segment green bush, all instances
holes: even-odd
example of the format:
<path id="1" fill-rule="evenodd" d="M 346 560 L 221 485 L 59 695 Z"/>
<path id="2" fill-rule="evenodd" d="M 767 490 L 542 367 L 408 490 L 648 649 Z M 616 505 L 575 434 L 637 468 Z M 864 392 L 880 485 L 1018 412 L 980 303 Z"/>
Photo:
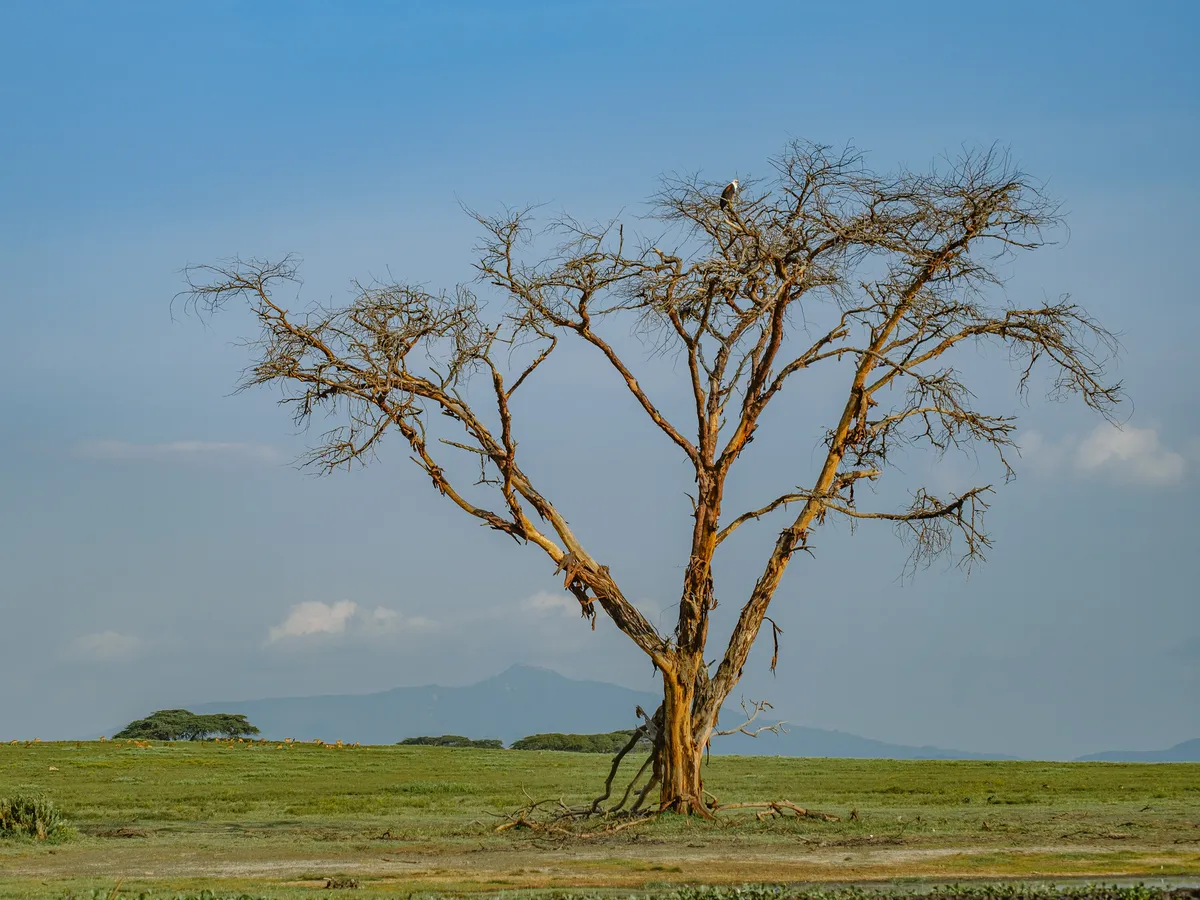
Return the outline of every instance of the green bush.
<path id="1" fill-rule="evenodd" d="M 634 732 L 628 730 L 597 734 L 573 734 L 551 733 L 531 735 L 514 742 L 511 749 L 519 750 L 544 750 L 614 754 L 621 750 L 628 742 Z M 650 742 L 642 738 L 635 749 L 649 749 Z"/>
<path id="2" fill-rule="evenodd" d="M 472 739 L 458 735 L 442 735 L 440 736 L 424 736 L 407 738 L 397 743 L 401 745 L 416 746 L 429 746 L 482 749 L 503 749 L 503 742 L 496 739 Z"/>
<path id="3" fill-rule="evenodd" d="M 73 831 L 61 813 L 52 802 L 42 797 L 16 795 L 11 797 L 0 799 L 0 837 L 28 836 L 38 840 L 63 839 L 70 836 Z"/>

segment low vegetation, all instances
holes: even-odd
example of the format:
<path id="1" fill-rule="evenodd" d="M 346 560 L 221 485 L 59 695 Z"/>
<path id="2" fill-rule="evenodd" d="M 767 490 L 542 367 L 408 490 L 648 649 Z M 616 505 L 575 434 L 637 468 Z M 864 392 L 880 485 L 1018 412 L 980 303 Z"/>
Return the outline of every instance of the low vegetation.
<path id="1" fill-rule="evenodd" d="M 181 740 L 201 740 L 212 737 L 232 738 L 257 736 L 261 730 L 249 723 L 246 716 L 235 714 L 221 714 L 197 715 L 183 709 L 158 710 L 144 719 L 135 720 L 115 735 L 115 739 L 131 739 L 168 741 Z"/>
<path id="2" fill-rule="evenodd" d="M 936 886 L 912 891 L 874 890 L 857 887 L 822 888 L 809 886 L 769 885 L 750 885 L 735 887 L 689 886 L 660 895 L 659 900 L 1182 900 L 1200 897 L 1200 890 L 1186 888 L 1174 890 L 1142 885 L 1124 886 L 1097 884 L 1068 885 L 1070 886 L 1010 884 L 1000 884 Z"/>
<path id="3" fill-rule="evenodd" d="M 634 732 L 627 730 L 596 734 L 576 734 L 550 733 L 531 735 L 514 742 L 511 747 L 515 750 L 546 750 L 555 751 L 614 754 L 620 751 L 629 741 Z M 651 743 L 647 740 L 642 740 L 635 748 L 649 750 Z"/>
<path id="4" fill-rule="evenodd" d="M 72 835 L 73 831 L 61 813 L 52 802 L 40 795 L 17 795 L 0 799 L 0 838 L 27 837 L 37 840 L 61 840 Z"/>
<path id="5" fill-rule="evenodd" d="M 531 735 L 513 742 L 511 750 L 540 750 L 566 752 L 615 754 L 628 744 L 633 733 L 630 729 L 606 733 L 588 734 L 549 733 Z M 412 737 L 399 741 L 399 746 L 430 746 L 475 749 L 503 749 L 503 742 L 497 739 L 473 739 L 458 735 Z M 637 742 L 633 749 L 638 752 L 649 751 L 651 747 L 650 740 L 642 739 Z"/>
<path id="6" fill-rule="evenodd" d="M 479 749 L 503 749 L 503 742 L 497 739 L 473 739 L 458 735 L 442 735 L 440 736 L 428 736 L 412 737 L 401 740 L 398 744 L 404 746 L 428 746 Z"/>
<path id="7" fill-rule="evenodd" d="M 1200 873 L 1200 764 L 1144 764 L 806 759 L 714 756 L 705 767 L 705 788 L 724 803 L 787 800 L 838 819 L 775 815 L 768 809 L 729 809 L 713 821 L 669 816 L 591 840 L 571 840 L 525 828 L 496 829 L 532 800 L 573 806 L 590 803 L 612 764 L 605 754 L 234 740 L 191 742 L 114 741 L 0 745 L 0 795 L 41 796 L 68 813 L 79 835 L 68 841 L 0 840 L 0 899 L 89 897 L 92 889 L 124 879 L 119 897 L 171 897 L 210 889 L 216 897 L 258 896 L 279 900 L 342 895 L 325 885 L 359 882 L 351 896 L 362 898 L 539 892 L 556 896 L 680 892 L 679 900 L 735 900 L 734 894 L 683 896 L 682 884 L 867 883 L 913 877 L 921 884 L 1002 879 L 1171 879 Z M 647 753 L 629 753 L 623 772 L 639 767 Z"/>
<path id="8" fill-rule="evenodd" d="M 1200 889 L 1179 888 L 1173 889 L 1142 885 L 1128 886 L 1087 884 L 1071 886 L 998 884 L 994 885 L 953 885 L 915 891 L 873 890 L 856 887 L 825 889 L 808 886 L 768 885 L 731 887 L 701 886 L 628 895 L 623 900 L 1200 900 Z M 137 900 L 273 900 L 268 896 L 243 894 L 227 895 L 203 891 L 189 894 L 174 893 L 161 895 L 141 894 Z M 568 892 L 555 891 L 552 900 L 614 900 L 609 893 Z M 111 892 L 103 888 L 94 888 L 88 893 L 68 892 L 61 900 L 109 900 Z M 436 894 L 427 900 L 439 900 Z"/>

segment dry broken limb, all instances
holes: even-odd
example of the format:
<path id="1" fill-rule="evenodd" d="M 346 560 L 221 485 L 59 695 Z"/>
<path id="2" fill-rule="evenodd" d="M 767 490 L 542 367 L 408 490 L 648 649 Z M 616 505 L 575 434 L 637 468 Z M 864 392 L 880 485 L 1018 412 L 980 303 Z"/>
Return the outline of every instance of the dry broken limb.
<path id="1" fill-rule="evenodd" d="M 783 817 L 787 812 L 798 818 L 812 818 L 827 822 L 836 822 L 841 821 L 840 817 L 832 814 L 815 811 L 787 801 L 741 802 L 724 804 L 714 801 L 710 808 L 714 812 L 727 810 L 750 809 L 760 810 L 757 815 L 760 821 L 775 817 Z"/>
<path id="2" fill-rule="evenodd" d="M 495 827 L 494 832 L 500 833 L 512 830 L 526 830 L 541 836 L 552 836 L 561 840 L 574 839 L 586 840 L 610 836 L 649 822 L 658 816 L 658 811 L 639 814 L 632 812 L 616 818 L 606 816 L 600 826 L 584 830 L 570 827 L 574 821 L 589 818 L 594 812 L 588 808 L 569 808 L 560 800 L 531 801 L 505 817 L 505 821 Z"/>
<path id="3" fill-rule="evenodd" d="M 602 810 L 602 803 L 611 797 L 612 786 L 624 757 L 645 738 L 652 727 L 652 721 L 648 718 L 646 723 L 634 730 L 626 744 L 615 754 L 611 764 L 609 775 L 606 779 L 604 793 L 593 800 L 588 810 L 589 816 L 602 812 L 610 814 L 619 812 L 627 801 L 631 792 L 652 759 L 654 755 L 649 756 L 629 782 L 621 799 L 616 805 L 607 810 Z M 639 801 L 635 809 L 640 806 L 640 802 L 643 798 L 639 794 Z M 644 714 L 639 706 L 637 712 Z"/>
<path id="4" fill-rule="evenodd" d="M 612 795 L 613 785 L 624 758 L 644 741 L 649 741 L 653 748 L 661 720 L 661 707 L 655 716 L 649 716 L 638 706 L 635 713 L 645 721 L 630 734 L 629 739 L 614 756 L 606 779 L 603 793 L 587 805 L 570 807 L 562 799 L 535 801 L 525 791 L 527 803 L 506 817 L 506 821 L 497 827 L 495 831 L 504 831 L 514 828 L 527 828 L 565 834 L 564 824 L 573 820 L 601 816 L 606 819 L 645 820 L 646 814 L 639 815 L 642 806 L 656 783 L 653 776 L 635 792 L 639 781 L 654 761 L 654 753 L 652 749 L 634 775 L 627 783 L 620 799 L 608 808 L 603 805 Z M 576 836 L 591 837 L 613 832 L 612 826 L 606 826 L 596 833 L 570 832 Z M 552 804 L 556 807 L 538 819 L 537 815 Z M 635 802 L 625 810 L 632 794 Z"/>
<path id="5" fill-rule="evenodd" d="M 296 260 L 242 260 L 188 269 L 187 303 L 208 313 L 234 302 L 247 305 L 261 328 L 244 386 L 276 384 L 301 424 L 320 410 L 337 422 L 312 449 L 310 461 L 325 471 L 368 461 L 392 432 L 441 495 L 468 517 L 544 554 L 590 625 L 602 613 L 647 656 L 662 678 L 663 703 L 650 774 L 660 809 L 704 815 L 702 757 L 765 623 L 780 637 L 768 612 L 792 559 L 831 521 L 890 524 L 910 545 L 913 568 L 955 550 L 964 567 L 980 559 L 992 541 L 983 521 L 996 484 L 1012 475 L 1015 420 L 1004 410 L 985 410 L 973 390 L 982 353 L 969 354 L 971 370 L 963 369 L 964 349 L 994 347 L 1009 355 L 1016 390 L 1025 395 L 1044 376 L 1050 396 L 1073 395 L 1108 417 L 1122 396 L 1107 370 L 1118 346 L 1112 335 L 1069 298 L 1022 303 L 996 290 L 1011 257 L 1042 247 L 1058 221 L 1057 209 L 1034 182 L 996 149 L 970 152 L 925 171 L 874 172 L 858 152 L 795 141 L 775 160 L 766 181 L 743 179 L 728 211 L 719 206 L 724 182 L 669 176 L 654 199 L 657 234 L 639 237 L 617 222 L 593 228 L 565 217 L 537 233 L 529 209 L 474 216 L 482 231 L 474 282 L 438 293 L 413 280 L 357 285 L 347 306 L 294 311 L 283 289 L 299 280 Z M 650 425 L 677 451 L 690 479 L 689 541 L 673 628 L 661 630 L 626 597 L 616 565 L 595 556 L 569 522 L 579 520 L 559 505 L 522 452 L 523 422 L 558 415 L 526 390 L 551 360 L 571 364 L 559 351 L 569 344 L 594 353 Z M 749 444 L 781 429 L 796 397 L 798 383 L 836 392 L 829 420 L 807 422 L 821 444 L 813 467 L 799 451 L 776 489 L 742 511 L 727 492 L 730 474 L 745 467 Z M 709 643 L 718 596 L 714 573 L 718 556 L 735 536 L 743 559 L 753 546 L 744 533 L 770 520 L 757 580 Z M 912 481 L 915 457 L 990 450 L 995 476 L 944 491 Z M 662 402 L 662 385 L 639 379 L 639 358 L 620 337 L 633 327 L 651 354 L 673 354 L 688 400 L 682 413 Z"/>
<path id="6" fill-rule="evenodd" d="M 743 699 L 741 703 L 741 708 L 746 717 L 745 721 L 735 728 L 723 730 L 714 730 L 713 736 L 725 736 L 739 733 L 752 737 L 757 737 L 764 732 L 779 733 L 786 730 L 782 721 L 769 725 L 763 725 L 750 730 L 760 714 L 765 710 L 773 708 L 772 704 L 764 700 L 757 701 L 753 700 L 747 701 Z"/>

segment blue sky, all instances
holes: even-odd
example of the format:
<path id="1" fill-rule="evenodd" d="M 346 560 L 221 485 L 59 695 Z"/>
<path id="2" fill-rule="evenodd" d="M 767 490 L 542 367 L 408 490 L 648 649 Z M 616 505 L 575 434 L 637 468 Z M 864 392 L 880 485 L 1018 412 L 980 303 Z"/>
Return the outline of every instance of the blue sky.
<path id="1" fill-rule="evenodd" d="M 306 446 L 269 392 L 230 395 L 248 355 L 237 343 L 249 324 L 234 313 L 206 324 L 171 312 L 183 265 L 241 254 L 302 256 L 305 301 L 345 299 L 351 278 L 386 274 L 440 286 L 468 278 L 475 233 L 459 204 L 489 210 L 535 202 L 590 218 L 638 214 L 662 171 L 698 170 L 715 180 L 767 174 L 767 161 L 792 137 L 863 147 L 876 167 L 923 166 L 946 152 L 1000 141 L 1065 204 L 1070 236 L 1018 265 L 1006 291 L 1050 298 L 1069 291 L 1123 338 L 1122 376 L 1134 401 L 1125 433 L 1115 437 L 1076 406 L 1016 401 L 1006 380 L 979 389 L 1022 416 L 1025 460 L 992 507 L 996 549 L 971 578 L 939 566 L 901 582 L 904 553 L 888 532 L 830 533 L 816 558 L 792 569 L 774 608 L 787 637 L 777 677 L 752 660 L 745 685 L 797 722 L 885 739 L 1036 756 L 1070 756 L 1112 747 L 1157 748 L 1200 735 L 1200 646 L 1194 510 L 1200 476 L 1196 290 L 1192 270 L 1200 63 L 1194 57 L 1200 14 L 1194 4 L 717 3 L 200 4 L 0 4 L 0 669 L 0 738 L 72 736 L 103 729 L 155 708 L 220 699 L 470 681 L 523 661 L 643 688 L 651 670 L 609 627 L 593 633 L 563 611 L 544 560 L 454 516 L 396 450 L 370 469 L 320 480 L 287 464 Z M 676 463 L 603 370 L 581 354 L 527 413 L 525 441 L 545 478 L 648 610 L 667 609 L 677 589 L 685 514 Z M 773 532 L 767 526 L 731 547 L 727 593 L 746 588 Z M 792 460 L 785 446 L 767 447 L 762 477 Z M 648 361 L 645 377 L 669 385 L 672 370 Z"/>

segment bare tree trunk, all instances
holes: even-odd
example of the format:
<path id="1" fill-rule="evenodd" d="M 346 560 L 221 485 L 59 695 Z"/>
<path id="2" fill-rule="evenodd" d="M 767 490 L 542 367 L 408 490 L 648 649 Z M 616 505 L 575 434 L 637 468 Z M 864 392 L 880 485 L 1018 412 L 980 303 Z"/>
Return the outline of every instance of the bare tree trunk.
<path id="1" fill-rule="evenodd" d="M 703 801 L 703 782 L 700 774 L 705 744 L 697 739 L 698 730 L 694 715 L 695 683 L 691 678 L 681 679 L 664 672 L 664 698 L 662 731 L 656 744 L 655 774 L 661 786 L 660 809 L 685 814 L 709 815 Z M 709 728 L 702 728 L 701 733 L 707 734 Z"/>
<path id="2" fill-rule="evenodd" d="M 707 696 L 709 680 L 704 654 L 708 636 L 709 613 L 715 606 L 712 569 L 720 513 L 721 483 L 703 471 L 700 476 L 691 558 L 685 574 L 675 637 L 677 645 L 670 668 L 663 669 L 664 700 L 661 739 L 657 746 L 656 772 L 661 786 L 660 809 L 685 814 L 709 815 L 703 801 L 701 766 L 705 745 L 715 717 L 703 700 Z M 710 456 L 715 434 L 701 440 L 701 454 Z"/>

